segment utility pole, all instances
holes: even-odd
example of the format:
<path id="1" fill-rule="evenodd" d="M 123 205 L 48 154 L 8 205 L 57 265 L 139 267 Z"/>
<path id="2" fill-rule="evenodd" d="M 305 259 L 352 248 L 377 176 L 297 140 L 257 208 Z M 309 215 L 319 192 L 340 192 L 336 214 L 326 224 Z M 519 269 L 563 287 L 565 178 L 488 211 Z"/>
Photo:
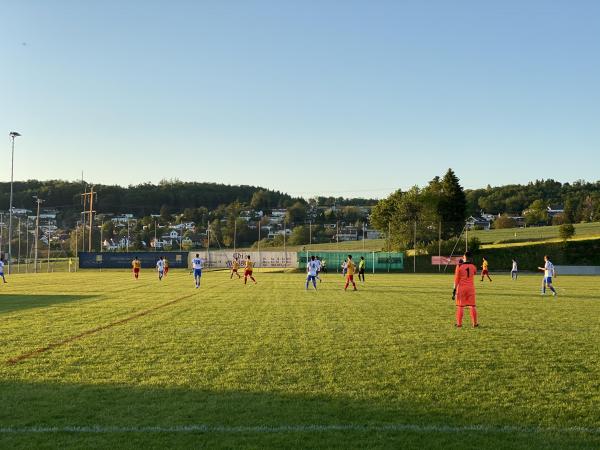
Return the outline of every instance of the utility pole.
<path id="1" fill-rule="evenodd" d="M 85 241 L 86 219 L 86 213 L 87 197 L 88 193 L 87 192 L 87 188 L 84 189 L 84 194 L 82 194 L 82 202 L 83 206 L 82 217 L 82 247 L 81 251 L 85 253 Z M 82 174 L 82 184 L 83 182 L 83 172 Z"/>
<path id="2" fill-rule="evenodd" d="M 286 222 L 284 218 L 283 225 L 283 243 L 284 253 L 285 263 L 285 267 L 287 267 L 287 261 L 286 242 Z"/>
<path id="3" fill-rule="evenodd" d="M 48 230 L 48 245 L 47 264 L 47 271 L 49 274 L 50 270 L 50 263 L 51 237 L 51 230 L 49 225 Z"/>
<path id="4" fill-rule="evenodd" d="M 127 222 L 127 230 L 126 247 L 126 252 L 129 252 L 129 248 L 130 232 L 130 222 L 128 217 Z"/>
<path id="5" fill-rule="evenodd" d="M 236 251 L 236 244 L 237 226 L 237 217 L 234 217 L 234 226 L 233 243 L 233 248 L 234 254 Z"/>
<path id="6" fill-rule="evenodd" d="M 89 245 L 88 251 L 91 252 L 92 250 L 92 238 L 93 222 L 92 215 L 94 211 L 93 212 L 93 207 L 94 195 L 93 186 L 92 185 L 89 195 L 90 195 L 90 199 L 89 220 L 89 230 L 88 247 Z"/>
<path id="7" fill-rule="evenodd" d="M 82 195 L 83 201 L 83 215 L 82 246 L 82 250 L 85 251 L 85 242 L 86 220 L 86 213 L 88 216 L 89 231 L 88 234 L 88 252 L 92 252 L 92 243 L 93 221 L 93 213 L 96 213 L 93 209 L 94 198 L 98 195 L 94 191 L 93 185 L 88 193 L 87 188 Z M 89 197 L 89 210 L 86 209 L 88 197 Z"/>
<path id="8" fill-rule="evenodd" d="M 12 239 L 12 227 L 13 205 L 13 189 L 14 167 L 14 145 L 15 137 L 22 136 L 17 132 L 13 132 L 8 133 L 12 140 L 11 165 L 10 195 L 9 206 L 9 220 L 8 253 L 8 274 L 11 275 L 12 259 L 12 247 L 11 243 Z"/>
<path id="9" fill-rule="evenodd" d="M 417 244 L 417 221 L 415 218 L 414 225 L 414 245 L 413 264 L 413 273 L 416 273 L 416 264 Z"/>
<path id="10" fill-rule="evenodd" d="M 156 251 L 157 247 L 157 222 L 155 219 L 154 224 L 154 251 Z"/>
<path id="11" fill-rule="evenodd" d="M 17 265 L 17 269 L 20 274 L 20 268 L 21 248 L 21 219 L 19 216 L 18 223 L 18 248 Z"/>
<path id="12" fill-rule="evenodd" d="M 29 218 L 27 215 L 26 220 L 26 256 L 25 261 L 26 269 L 26 273 L 28 273 L 28 267 L 30 254 L 29 247 Z"/>
<path id="13" fill-rule="evenodd" d="M 39 228 L 40 210 L 40 206 L 42 202 L 44 201 L 37 196 L 32 197 L 36 200 L 37 206 L 36 221 L 35 236 L 34 249 L 35 247 L 34 254 L 34 273 L 37 273 L 38 247 L 39 235 Z"/>
<path id="14" fill-rule="evenodd" d="M 0 254 L 2 253 L 3 247 L 3 231 L 4 223 L 3 221 L 4 213 L 0 212 Z"/>

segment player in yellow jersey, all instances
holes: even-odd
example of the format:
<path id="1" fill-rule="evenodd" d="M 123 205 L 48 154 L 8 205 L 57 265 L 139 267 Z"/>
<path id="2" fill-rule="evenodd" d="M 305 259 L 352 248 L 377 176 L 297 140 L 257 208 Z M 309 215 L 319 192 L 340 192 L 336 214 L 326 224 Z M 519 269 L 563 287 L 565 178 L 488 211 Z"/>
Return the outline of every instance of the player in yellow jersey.
<path id="1" fill-rule="evenodd" d="M 253 263 L 251 259 L 250 255 L 248 255 L 245 263 L 244 272 L 244 284 L 248 283 L 247 282 L 247 278 L 249 277 L 255 284 L 257 283 L 254 277 L 252 276 L 253 272 Z"/>
<path id="2" fill-rule="evenodd" d="M 132 261 L 132 266 L 134 278 L 137 279 L 139 278 L 139 274 L 141 267 L 141 262 L 136 255 Z"/>
<path id="3" fill-rule="evenodd" d="M 352 255 L 348 255 L 347 264 L 346 282 L 345 285 L 344 290 L 348 290 L 347 289 L 351 282 L 353 286 L 353 290 L 356 291 L 357 289 L 356 285 L 353 278 L 356 270 L 356 267 L 352 259 Z"/>
<path id="4" fill-rule="evenodd" d="M 238 276 L 238 279 L 241 278 L 240 274 L 238 273 L 239 267 L 240 266 L 237 257 L 234 257 L 231 267 L 231 274 L 230 279 L 232 279 L 234 275 L 234 274 Z"/>
<path id="5" fill-rule="evenodd" d="M 482 267 L 481 282 L 483 282 L 485 277 L 487 276 L 488 279 L 491 283 L 492 281 L 492 280 L 489 275 L 488 266 L 488 262 L 486 258 L 484 256 L 483 258 Z"/>
<path id="6" fill-rule="evenodd" d="M 166 277 L 168 273 L 169 269 L 169 265 L 168 261 L 166 257 L 163 258 L 164 270 L 164 277 Z"/>

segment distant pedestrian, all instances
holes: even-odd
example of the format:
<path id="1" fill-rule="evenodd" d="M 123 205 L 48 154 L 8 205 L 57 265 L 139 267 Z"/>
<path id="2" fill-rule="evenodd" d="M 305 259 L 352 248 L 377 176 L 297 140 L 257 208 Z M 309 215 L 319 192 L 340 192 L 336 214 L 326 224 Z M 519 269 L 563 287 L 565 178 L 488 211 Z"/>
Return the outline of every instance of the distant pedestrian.
<path id="1" fill-rule="evenodd" d="M 511 276 L 512 280 L 517 280 L 518 276 L 518 265 L 516 260 L 514 259 L 513 258 L 512 263 Z"/>

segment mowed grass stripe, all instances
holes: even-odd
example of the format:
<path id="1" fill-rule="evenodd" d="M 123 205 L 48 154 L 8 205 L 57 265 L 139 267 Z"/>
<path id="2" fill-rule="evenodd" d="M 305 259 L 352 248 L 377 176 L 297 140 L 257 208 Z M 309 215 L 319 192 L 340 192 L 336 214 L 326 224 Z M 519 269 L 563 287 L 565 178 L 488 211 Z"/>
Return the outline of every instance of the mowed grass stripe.
<path id="1" fill-rule="evenodd" d="M 14 365 L 23 361 L 86 337 L 93 335 L 117 326 L 125 324 L 148 315 L 166 307 L 171 306 L 182 301 L 198 295 L 198 291 L 192 291 L 192 293 L 182 296 L 170 301 L 143 310 L 114 321 L 92 328 L 36 348 L 30 351 L 19 354 L 6 360 L 7 365 Z M 103 297 L 109 298 L 114 295 L 127 290 L 129 294 L 132 290 L 150 286 L 133 286 L 129 289 L 119 289 L 113 290 L 107 289 Z M 155 294 L 156 286 L 152 286 Z M 103 318 L 95 316 L 95 320 Z M 106 305 L 103 305 L 103 310 L 106 310 Z M 184 279 L 180 275 L 178 279 Z M 171 280 L 174 274 L 170 275 Z M 117 283 L 113 286 L 120 286 Z"/>

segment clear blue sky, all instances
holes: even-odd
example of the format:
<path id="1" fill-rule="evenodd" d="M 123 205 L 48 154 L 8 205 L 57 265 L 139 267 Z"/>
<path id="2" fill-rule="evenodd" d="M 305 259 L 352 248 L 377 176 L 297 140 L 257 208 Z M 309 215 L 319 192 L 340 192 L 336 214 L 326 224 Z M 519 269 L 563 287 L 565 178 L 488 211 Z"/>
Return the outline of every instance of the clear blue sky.
<path id="1" fill-rule="evenodd" d="M 171 178 L 185 180 L 256 184 L 304 196 L 319 194 L 383 196 L 395 189 L 423 183 L 452 166 L 467 188 L 551 178 L 563 181 L 600 179 L 600 1 L 455 0 L 373 1 L 118 1 L 0 0 L 3 21 L 0 30 L 0 124 L 5 133 L 1 180 L 9 180 L 9 130 L 22 132 L 16 146 L 15 179 L 78 179 L 83 169 L 87 181 L 125 185 Z"/>

